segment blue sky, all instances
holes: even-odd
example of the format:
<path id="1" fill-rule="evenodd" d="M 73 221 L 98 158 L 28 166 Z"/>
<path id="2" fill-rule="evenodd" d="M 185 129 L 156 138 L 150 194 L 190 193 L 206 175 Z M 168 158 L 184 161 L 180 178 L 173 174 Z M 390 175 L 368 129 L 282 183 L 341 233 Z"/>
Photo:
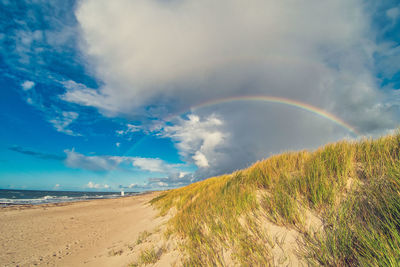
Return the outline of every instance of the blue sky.
<path id="1" fill-rule="evenodd" d="M 355 138 L 346 128 L 317 114 L 288 105 L 248 100 L 250 96 L 270 96 L 294 100 L 321 109 L 346 122 L 363 135 L 373 137 L 391 132 L 399 126 L 400 48 L 400 5 L 395 1 L 368 1 L 354 0 L 310 1 L 301 4 L 289 1 L 235 1 L 187 0 L 183 1 L 135 0 L 104 1 L 96 0 L 66 1 L 4 1 L 0 2 L 0 162 L 0 188 L 117 191 L 138 191 L 176 187 L 248 166 L 253 162 L 283 151 L 315 147 L 344 138 Z M 247 100 L 231 102 L 222 100 L 247 96 Z"/>

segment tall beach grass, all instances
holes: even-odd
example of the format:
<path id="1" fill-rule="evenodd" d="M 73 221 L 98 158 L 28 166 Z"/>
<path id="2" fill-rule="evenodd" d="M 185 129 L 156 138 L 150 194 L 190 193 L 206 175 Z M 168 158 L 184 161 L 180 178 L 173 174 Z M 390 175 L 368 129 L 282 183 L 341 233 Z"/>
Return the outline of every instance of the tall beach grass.
<path id="1" fill-rule="evenodd" d="M 182 251 L 185 255 L 183 265 L 225 266 L 229 260 L 244 266 L 267 266 L 272 264 L 274 242 L 260 225 L 260 214 L 265 216 L 270 223 L 297 230 L 302 235 L 299 257 L 312 264 L 334 266 L 400 266 L 400 132 L 374 140 L 343 141 L 327 145 L 314 151 L 290 152 L 274 156 L 258 162 L 246 169 L 229 174 L 211 178 L 185 187 L 168 191 L 151 201 L 159 209 L 161 216 L 173 211 L 173 216 L 170 220 L 168 233 L 182 239 Z M 310 211 L 321 219 L 323 227 L 317 231 L 306 228 L 305 210 Z"/>

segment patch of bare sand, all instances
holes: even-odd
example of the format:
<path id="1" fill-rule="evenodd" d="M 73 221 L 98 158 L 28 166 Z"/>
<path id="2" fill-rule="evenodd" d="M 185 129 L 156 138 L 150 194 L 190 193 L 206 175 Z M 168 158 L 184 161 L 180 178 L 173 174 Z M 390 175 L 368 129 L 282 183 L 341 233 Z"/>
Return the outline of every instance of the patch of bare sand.
<path id="1" fill-rule="evenodd" d="M 279 225 L 271 221 L 265 213 L 259 211 L 256 217 L 256 221 L 259 226 L 269 238 L 271 243 L 270 246 L 270 250 L 272 257 L 271 266 L 309 266 L 309 264 L 301 254 L 302 248 L 304 245 L 303 238 L 305 233 L 310 234 L 319 231 L 323 228 L 323 223 L 317 214 L 314 213 L 310 210 L 303 207 L 301 210 L 302 224 L 297 227 L 286 225 Z M 268 192 L 259 190 L 256 195 L 260 205 L 264 195 L 269 193 Z"/>
<path id="2" fill-rule="evenodd" d="M 138 196 L 115 199 L 97 200 L 54 205 L 42 205 L 30 207 L 20 207 L 4 208 L 0 210 L 0 266 L 7 266 L 127 266 L 131 263 L 137 261 L 137 257 L 143 248 L 137 244 L 138 236 L 144 231 L 153 232 L 152 243 L 162 245 L 161 227 L 166 221 L 168 217 L 157 217 L 157 211 L 147 203 L 158 194 L 158 192 Z M 170 266 L 174 258 L 174 252 L 160 256 L 160 266 Z"/>

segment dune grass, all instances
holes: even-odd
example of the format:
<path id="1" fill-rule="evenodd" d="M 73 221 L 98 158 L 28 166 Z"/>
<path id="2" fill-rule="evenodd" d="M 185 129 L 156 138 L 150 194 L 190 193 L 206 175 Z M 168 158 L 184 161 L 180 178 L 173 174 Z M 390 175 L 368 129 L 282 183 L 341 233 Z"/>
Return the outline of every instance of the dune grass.
<path id="1" fill-rule="evenodd" d="M 140 261 L 139 261 L 141 265 L 151 264 L 157 262 L 159 258 L 159 256 L 155 250 L 154 247 L 152 247 L 142 251 L 139 257 Z"/>
<path id="2" fill-rule="evenodd" d="M 189 256 L 185 264 L 190 265 L 223 265 L 224 259 L 224 253 L 228 253 L 229 248 L 233 248 L 233 255 L 240 263 L 245 261 L 250 263 L 263 262 L 267 262 L 269 256 L 267 251 L 264 246 L 267 241 L 264 236 L 255 229 L 249 233 L 241 223 L 239 219 L 248 212 L 257 208 L 257 202 L 255 196 L 251 192 L 249 187 L 244 186 L 244 176 L 239 172 L 234 174 L 210 179 L 190 185 L 187 187 L 171 191 L 151 201 L 160 207 L 163 214 L 173 206 L 177 208 L 178 212 L 176 216 L 171 219 L 170 226 L 176 233 L 186 239 L 184 247 Z M 251 220 L 247 222 L 251 224 Z M 242 218 L 246 220 L 249 218 Z"/>
<path id="3" fill-rule="evenodd" d="M 186 256 L 183 265 L 226 265 L 227 256 L 240 265 L 271 265 L 273 243 L 257 222 L 260 212 L 275 224 L 298 229 L 303 235 L 302 254 L 310 263 L 334 266 L 350 265 L 395 266 L 400 264 L 400 183 L 400 133 L 376 139 L 365 139 L 357 142 L 343 141 L 327 145 L 313 152 L 305 151 L 284 153 L 256 163 L 247 169 L 195 183 L 185 187 L 168 191 L 153 200 L 152 204 L 159 208 L 162 216 L 175 209 L 175 214 L 169 222 L 169 233 L 178 235 L 183 241 L 182 246 Z M 308 209 L 318 215 L 323 221 L 323 228 L 316 233 L 305 228 L 304 210 Z"/>
<path id="4" fill-rule="evenodd" d="M 337 212 L 327 216 L 327 225 L 323 233 L 316 234 L 305 239 L 305 247 L 308 248 L 309 256 L 312 262 L 324 265 L 337 266 L 400 266 L 400 166 L 396 166 L 388 171 L 388 175 L 384 178 L 376 179 L 366 182 L 364 186 L 358 188 L 351 197 L 346 198 L 341 204 Z"/>
<path id="5" fill-rule="evenodd" d="M 161 253 L 157 253 L 156 249 L 153 247 L 149 247 L 149 248 L 142 250 L 139 255 L 138 260 L 137 262 L 133 263 L 130 264 L 129 267 L 134 267 L 150 265 L 156 263 L 159 259 L 161 255 Z"/>

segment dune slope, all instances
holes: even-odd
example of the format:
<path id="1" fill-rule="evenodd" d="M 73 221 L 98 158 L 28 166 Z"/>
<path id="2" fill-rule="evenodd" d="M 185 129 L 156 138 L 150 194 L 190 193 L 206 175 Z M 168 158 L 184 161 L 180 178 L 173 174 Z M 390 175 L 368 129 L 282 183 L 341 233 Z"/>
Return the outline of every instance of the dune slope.
<path id="1" fill-rule="evenodd" d="M 340 266 L 395 265 L 400 262 L 400 182 L 400 133 L 373 140 L 367 139 L 355 142 L 343 141 L 327 145 L 313 152 L 305 151 L 284 153 L 256 163 L 247 169 L 237 171 L 231 174 L 212 178 L 181 188 L 165 192 L 151 201 L 163 215 L 167 214 L 171 216 L 165 236 L 170 239 L 179 240 L 181 251 L 180 264 L 192 266 L 230 266 L 239 265 L 252 266 L 269 265 L 276 266 L 323 265 Z"/>

